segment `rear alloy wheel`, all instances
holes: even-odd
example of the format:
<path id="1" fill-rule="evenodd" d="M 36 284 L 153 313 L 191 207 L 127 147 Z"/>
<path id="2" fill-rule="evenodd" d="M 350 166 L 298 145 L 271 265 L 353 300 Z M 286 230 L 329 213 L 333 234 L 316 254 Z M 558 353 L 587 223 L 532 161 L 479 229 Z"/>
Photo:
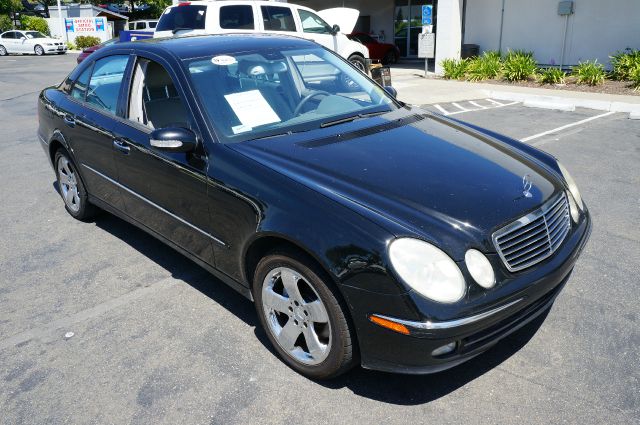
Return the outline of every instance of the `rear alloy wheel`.
<path id="1" fill-rule="evenodd" d="M 2 45 L 0 45 L 0 56 L 4 56 L 7 55 L 7 51 L 5 47 Z"/>
<path id="2" fill-rule="evenodd" d="M 254 279 L 254 296 L 259 317 L 270 341 L 282 359 L 295 370 L 311 379 L 325 379 L 337 376 L 351 368 L 354 363 L 353 344 L 350 327 L 340 304 L 332 291 L 319 276 L 314 265 L 294 254 L 284 253 L 275 253 L 262 259 L 257 267 Z"/>
<path id="3" fill-rule="evenodd" d="M 38 56 L 42 56 L 44 54 L 44 50 L 42 46 L 38 45 L 37 44 L 34 48 L 34 53 Z"/>
<path id="4" fill-rule="evenodd" d="M 358 55 L 354 54 L 355 55 L 351 55 L 348 59 L 350 63 L 354 65 L 357 69 L 366 74 L 366 64 L 364 58 Z"/>
<path id="5" fill-rule="evenodd" d="M 96 209 L 93 205 L 89 204 L 86 190 L 74 164 L 65 151 L 61 149 L 55 154 L 55 165 L 59 192 L 64 202 L 66 211 L 75 218 L 79 220 L 85 220 L 95 215 Z"/>

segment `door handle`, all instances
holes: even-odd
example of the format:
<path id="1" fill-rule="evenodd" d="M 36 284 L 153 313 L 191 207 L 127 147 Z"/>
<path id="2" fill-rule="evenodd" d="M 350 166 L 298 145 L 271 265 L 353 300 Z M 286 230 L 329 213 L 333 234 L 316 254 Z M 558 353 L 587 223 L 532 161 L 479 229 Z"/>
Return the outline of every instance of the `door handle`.
<path id="1" fill-rule="evenodd" d="M 74 117 L 68 114 L 66 114 L 63 119 L 66 125 L 72 128 L 75 127 L 76 123 Z"/>
<path id="2" fill-rule="evenodd" d="M 113 144 L 114 148 L 124 154 L 128 155 L 130 151 L 130 147 L 125 142 L 121 140 L 115 139 L 114 141 L 113 139 Z"/>

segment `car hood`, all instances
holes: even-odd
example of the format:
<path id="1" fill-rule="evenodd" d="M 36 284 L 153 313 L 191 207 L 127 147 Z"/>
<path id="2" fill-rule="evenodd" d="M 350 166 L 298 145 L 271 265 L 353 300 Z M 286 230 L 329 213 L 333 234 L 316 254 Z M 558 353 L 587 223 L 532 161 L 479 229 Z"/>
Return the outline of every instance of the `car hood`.
<path id="1" fill-rule="evenodd" d="M 461 233 L 467 242 L 491 251 L 490 235 L 496 229 L 540 206 L 563 186 L 557 177 L 543 164 L 521 151 L 448 119 L 422 111 L 402 109 L 382 116 L 360 120 L 352 123 L 289 136 L 258 140 L 228 145 L 233 149 L 378 221 L 397 236 L 416 234 L 445 246 L 460 246 Z M 529 197 L 524 194 L 523 179 L 525 174 L 532 183 Z M 465 252 L 456 247 L 458 258 Z"/>
<path id="2" fill-rule="evenodd" d="M 325 9 L 317 12 L 319 16 L 331 25 L 338 25 L 340 28 L 340 32 L 347 34 L 351 33 L 355 27 L 360 13 L 358 9 L 339 7 L 335 8 Z"/>

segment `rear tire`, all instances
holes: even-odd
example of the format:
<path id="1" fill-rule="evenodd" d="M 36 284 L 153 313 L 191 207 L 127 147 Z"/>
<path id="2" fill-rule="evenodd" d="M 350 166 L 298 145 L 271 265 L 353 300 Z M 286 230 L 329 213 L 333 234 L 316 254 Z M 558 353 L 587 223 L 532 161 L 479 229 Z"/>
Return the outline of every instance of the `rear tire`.
<path id="1" fill-rule="evenodd" d="M 39 45 L 36 45 L 34 48 L 34 52 L 37 56 L 41 56 L 45 54 L 43 47 Z"/>
<path id="2" fill-rule="evenodd" d="M 3 45 L 0 45 L 0 56 L 6 56 L 8 53 L 6 49 Z"/>
<path id="3" fill-rule="evenodd" d="M 348 59 L 350 63 L 354 65 L 357 69 L 366 74 L 366 65 L 365 60 L 363 57 L 356 54 L 352 54 Z"/>
<path id="4" fill-rule="evenodd" d="M 93 217 L 98 212 L 98 208 L 88 202 L 88 194 L 75 164 L 67 152 L 63 149 L 59 149 L 56 153 L 54 158 L 54 162 L 59 192 L 65 205 L 65 208 L 70 215 L 78 220 L 85 221 Z"/>
<path id="5" fill-rule="evenodd" d="M 345 309 L 329 285 L 323 279 L 324 274 L 317 265 L 295 252 L 279 250 L 271 252 L 258 263 L 253 279 L 253 294 L 259 319 L 273 347 L 283 361 L 299 373 L 309 378 L 321 380 L 335 377 L 346 372 L 354 366 L 356 357 L 354 350 L 355 337 L 345 314 Z"/>

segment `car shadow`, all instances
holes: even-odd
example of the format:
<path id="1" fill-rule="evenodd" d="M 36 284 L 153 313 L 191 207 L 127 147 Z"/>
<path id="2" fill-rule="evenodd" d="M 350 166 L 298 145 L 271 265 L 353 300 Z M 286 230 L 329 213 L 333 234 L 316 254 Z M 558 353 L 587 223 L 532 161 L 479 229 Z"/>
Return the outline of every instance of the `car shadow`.
<path id="1" fill-rule="evenodd" d="M 391 404 L 402 405 L 413 405 L 427 403 L 440 398 L 458 389 L 499 365 L 520 350 L 535 334 L 547 316 L 547 311 L 520 330 L 507 337 L 488 351 L 452 369 L 429 375 L 403 375 L 367 370 L 357 367 L 348 373 L 335 379 L 327 381 L 315 381 L 319 385 L 330 389 L 347 388 L 359 396 Z M 102 213 L 94 219 L 95 225 L 126 243 L 171 273 L 174 278 L 181 280 L 222 306 L 243 321 L 254 328 L 257 339 L 276 357 L 276 353 L 260 325 L 256 312 L 252 303 L 201 267 L 150 235 L 134 226 L 117 217 L 107 213 Z"/>

